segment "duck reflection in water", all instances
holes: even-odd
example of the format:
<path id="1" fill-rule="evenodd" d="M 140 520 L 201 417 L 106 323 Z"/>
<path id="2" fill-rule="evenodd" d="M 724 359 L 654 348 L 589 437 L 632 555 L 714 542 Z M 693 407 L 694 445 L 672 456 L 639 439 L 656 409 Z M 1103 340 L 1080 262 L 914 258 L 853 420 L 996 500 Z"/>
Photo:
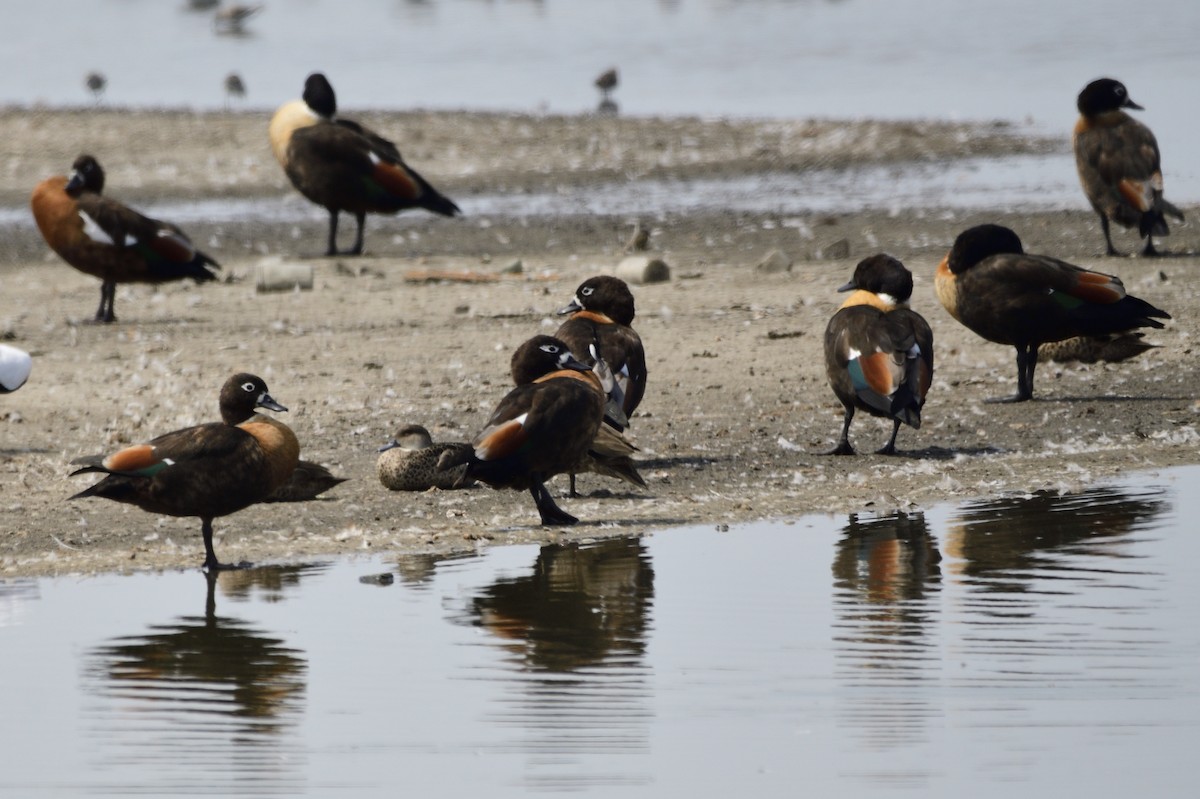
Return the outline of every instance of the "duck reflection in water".
<path id="1" fill-rule="evenodd" d="M 213 748 L 229 744 L 235 736 L 275 733 L 293 724 L 300 712 L 306 681 L 307 664 L 303 653 L 235 618 L 217 614 L 215 593 L 219 580 L 223 595 L 245 598 L 254 588 L 266 590 L 266 601 L 278 601 L 287 585 L 295 585 L 309 566 L 248 569 L 240 572 L 212 572 L 205 574 L 207 591 L 203 616 L 185 616 L 151 628 L 144 633 L 112 639 L 91 652 L 89 676 L 101 682 L 100 694 L 145 705 L 139 709 L 156 712 L 168 729 L 182 730 L 184 735 L 210 739 Z M 147 760 L 155 758 L 155 752 L 147 752 Z"/>
<path id="2" fill-rule="evenodd" d="M 869 748 L 882 749 L 907 746 L 927 738 L 929 720 L 935 712 L 918 687 L 928 676 L 929 665 L 941 659 L 936 644 L 937 597 L 941 587 L 940 553 L 923 514 L 896 513 L 878 517 L 851 515 L 836 546 L 833 567 L 836 621 L 833 629 L 838 679 L 844 690 L 839 707 L 842 725 L 859 733 Z"/>
<path id="3" fill-rule="evenodd" d="M 613 788 L 613 793 L 653 782 L 653 777 L 643 771 L 644 758 L 623 760 L 612 755 L 646 754 L 649 748 L 649 719 L 653 717 L 646 651 L 654 575 L 646 548 L 639 539 L 615 539 L 589 545 L 552 545 L 541 548 L 531 574 L 499 579 L 480 590 L 470 602 L 464 621 L 486 630 L 506 654 L 499 666 L 508 689 L 500 696 L 493 723 L 516 730 L 512 746 L 528 756 L 523 785 L 530 792 L 568 794 L 587 789 Z M 596 768 L 595 757 L 602 756 L 603 768 Z"/>
<path id="4" fill-rule="evenodd" d="M 617 658 L 641 660 L 644 654 L 648 612 L 653 597 L 653 572 L 643 543 L 638 538 L 610 540 L 590 545 L 552 545 L 541 548 L 532 574 L 499 580 L 483 590 L 471 603 L 469 620 L 506 642 L 505 648 L 520 657 L 528 668 L 554 672 L 572 672 Z"/>
<path id="5" fill-rule="evenodd" d="M 857 513 L 850 516 L 837 547 L 833 568 L 836 586 L 849 599 L 883 605 L 924 597 L 929 588 L 940 581 L 940 554 L 923 514 L 898 513 L 876 518 L 862 518 Z"/>
<path id="6" fill-rule="evenodd" d="M 1073 569 L 1062 562 L 1072 555 L 1116 555 L 1118 546 L 1135 531 L 1155 527 L 1155 519 L 1169 510 L 1170 506 L 1161 488 L 1138 491 L 1101 487 L 1063 496 L 1055 492 L 1038 492 L 1032 495 L 968 504 L 949 522 L 945 550 L 948 560 L 947 573 L 967 577 L 984 591 L 1022 591 L 1033 582 L 1035 570 Z M 1118 568 L 1115 561 L 1104 568 Z"/>

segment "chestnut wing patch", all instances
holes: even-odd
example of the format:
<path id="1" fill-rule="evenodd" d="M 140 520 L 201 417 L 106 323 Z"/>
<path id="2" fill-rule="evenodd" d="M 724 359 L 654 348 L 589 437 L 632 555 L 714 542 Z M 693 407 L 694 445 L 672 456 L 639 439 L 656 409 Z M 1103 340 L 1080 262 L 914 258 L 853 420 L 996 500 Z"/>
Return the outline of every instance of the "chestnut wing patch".
<path id="1" fill-rule="evenodd" d="M 153 252 L 160 257 L 171 262 L 184 263 L 192 261 L 196 256 L 195 248 L 183 235 L 166 228 L 157 231 L 156 235 L 146 243 Z"/>
<path id="2" fill-rule="evenodd" d="M 414 201 L 421 196 L 422 191 L 420 186 L 402 165 L 379 160 L 372 154 L 373 169 L 371 175 L 372 179 L 382 188 L 390 194 L 405 199 Z"/>
<path id="3" fill-rule="evenodd" d="M 879 351 L 855 356 L 856 351 L 852 351 L 847 367 L 855 392 L 863 402 L 885 413 L 891 413 L 891 395 L 897 390 L 903 377 L 903 359 L 898 360 L 895 353 Z"/>
<path id="4" fill-rule="evenodd" d="M 525 425 L 528 418 L 528 412 L 487 428 L 473 442 L 476 459 L 483 461 L 494 461 L 516 453 L 529 438 Z"/>
<path id="5" fill-rule="evenodd" d="M 1100 273 L 1088 271 L 1081 271 L 1078 275 L 1074 286 L 1067 290 L 1069 294 L 1083 301 L 1098 304 L 1111 304 L 1119 301 L 1126 296 L 1124 288 L 1119 280 L 1111 276 Z"/>
<path id="6" fill-rule="evenodd" d="M 1119 181 L 1117 185 L 1118 192 L 1129 205 L 1138 211 L 1143 213 L 1151 209 L 1153 202 L 1153 194 L 1150 187 L 1140 181 L 1126 178 Z"/>
<path id="7" fill-rule="evenodd" d="M 125 448 L 106 457 L 103 462 L 104 468 L 112 472 L 145 476 L 149 476 L 174 463 L 173 459 L 161 457 L 154 446 L 147 444 L 139 444 Z"/>

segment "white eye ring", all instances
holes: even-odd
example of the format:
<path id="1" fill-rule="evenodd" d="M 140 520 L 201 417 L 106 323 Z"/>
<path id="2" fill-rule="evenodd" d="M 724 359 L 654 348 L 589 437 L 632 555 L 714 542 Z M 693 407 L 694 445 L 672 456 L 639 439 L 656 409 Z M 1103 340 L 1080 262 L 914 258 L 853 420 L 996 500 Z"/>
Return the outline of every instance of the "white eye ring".
<path id="1" fill-rule="evenodd" d="M 589 296 L 594 293 L 594 287 L 584 287 L 580 293 L 584 296 Z"/>
<path id="2" fill-rule="evenodd" d="M 255 385 L 251 382 L 247 382 L 242 384 L 241 388 L 245 391 L 249 393 L 253 393 L 256 389 Z"/>
<path id="3" fill-rule="evenodd" d="M 544 344 L 539 347 L 542 351 L 553 354 L 559 352 L 558 346 L 553 344 Z"/>

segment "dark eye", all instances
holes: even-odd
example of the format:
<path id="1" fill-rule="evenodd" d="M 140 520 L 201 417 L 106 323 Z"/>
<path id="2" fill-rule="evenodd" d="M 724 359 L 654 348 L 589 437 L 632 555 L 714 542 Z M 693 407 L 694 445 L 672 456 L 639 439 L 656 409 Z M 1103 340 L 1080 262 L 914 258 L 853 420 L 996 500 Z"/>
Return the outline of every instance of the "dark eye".
<path id="1" fill-rule="evenodd" d="M 557 354 L 559 351 L 559 346 L 552 344 L 545 344 L 540 347 L 541 350 L 551 354 Z"/>
<path id="2" fill-rule="evenodd" d="M 1119 85 L 1114 88 L 1115 93 L 1119 96 L 1123 96 L 1126 91 L 1125 87 Z"/>
<path id="3" fill-rule="evenodd" d="M 594 292 L 594 287 L 587 287 L 582 289 L 580 293 L 584 296 L 591 296 Z"/>
<path id="4" fill-rule="evenodd" d="M 250 382 L 245 382 L 247 383 L 242 384 L 241 389 L 249 393 L 253 393 L 257 390 L 254 384 Z"/>

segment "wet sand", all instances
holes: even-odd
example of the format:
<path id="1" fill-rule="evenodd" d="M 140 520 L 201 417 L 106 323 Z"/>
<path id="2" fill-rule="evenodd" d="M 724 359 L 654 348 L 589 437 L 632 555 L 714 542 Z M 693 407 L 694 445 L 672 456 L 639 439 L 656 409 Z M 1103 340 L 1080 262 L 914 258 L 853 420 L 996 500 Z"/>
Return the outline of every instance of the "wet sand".
<path id="1" fill-rule="evenodd" d="M 645 218 L 653 250 L 671 264 L 671 282 L 634 288 L 650 366 L 649 390 L 632 426 L 648 491 L 589 475 L 579 478 L 584 497 L 559 502 L 583 521 L 577 527 L 542 529 L 527 493 L 485 489 L 414 494 L 386 491 L 375 478 L 376 449 L 405 423 L 424 423 L 438 440 L 471 438 L 508 387 L 508 355 L 525 337 L 557 327 L 555 312 L 586 276 L 615 269 L 634 217 L 571 215 L 442 219 L 419 213 L 368 220 L 367 258 L 319 258 L 327 224 L 321 219 L 186 224 L 188 234 L 224 264 L 227 283 L 120 287 L 115 326 L 91 325 L 99 284 L 51 255 L 30 222 L 9 225 L 0 239 L 0 335 L 36 356 L 30 384 L 0 402 L 0 576 L 198 567 L 203 557 L 198 520 L 162 517 L 100 500 L 65 501 L 93 478 L 68 478 L 71 460 L 215 418 L 217 387 L 234 370 L 264 376 L 310 458 L 351 479 L 315 502 L 256 506 L 216 522 L 218 555 L 225 561 L 279 562 L 348 552 L 453 553 L 501 543 L 562 541 L 635 534 L 675 525 L 724 524 L 808 514 L 921 509 L 943 502 L 1040 490 L 1070 491 L 1119 474 L 1198 462 L 1195 289 L 1200 239 L 1194 225 L 1176 225 L 1164 258 L 1103 258 L 1099 226 L 1080 195 L 1077 210 L 968 212 L 921 208 L 847 214 L 756 214 L 710 211 Z M 652 177 L 692 180 L 848 165 L 1067 151 L 1063 142 L 1022 139 L 1004 124 L 619 119 L 415 112 L 359 116 L 398 142 L 410 163 L 450 197 L 570 189 Z M 1172 313 L 1167 329 L 1146 334 L 1159 347 L 1124 365 L 1040 365 L 1033 403 L 984 404 L 1015 389 L 1014 350 L 982 341 L 948 317 L 932 293 L 932 271 L 959 230 L 985 221 L 1005 223 L 1021 234 L 1027 248 L 1121 275 L 1130 291 Z M 0 176 L 0 207 L 23 207 L 38 179 L 65 171 L 78 152 L 91 151 L 108 169 L 108 193 L 136 205 L 230 197 L 282 204 L 293 195 L 265 140 L 266 115 L 12 109 L 0 113 L 9 159 Z M 891 425 L 860 414 L 850 434 L 860 456 L 829 458 L 843 414 L 824 377 L 821 333 L 857 260 L 881 249 L 901 258 L 917 276 L 913 304 L 934 327 L 937 364 L 921 430 L 901 429 L 897 458 L 868 454 L 884 442 Z M 257 293 L 252 275 L 260 259 L 280 256 L 313 264 L 316 286 L 308 292 Z M 406 280 L 420 270 L 458 270 L 497 278 L 487 283 Z M 795 259 L 788 273 L 760 273 L 754 265 L 774 247 Z M 1117 233 L 1118 247 L 1135 250 L 1135 235 Z M 517 259 L 524 272 L 498 277 Z M 846 245 L 848 257 L 821 257 Z M 565 494 L 565 477 L 550 486 Z"/>

